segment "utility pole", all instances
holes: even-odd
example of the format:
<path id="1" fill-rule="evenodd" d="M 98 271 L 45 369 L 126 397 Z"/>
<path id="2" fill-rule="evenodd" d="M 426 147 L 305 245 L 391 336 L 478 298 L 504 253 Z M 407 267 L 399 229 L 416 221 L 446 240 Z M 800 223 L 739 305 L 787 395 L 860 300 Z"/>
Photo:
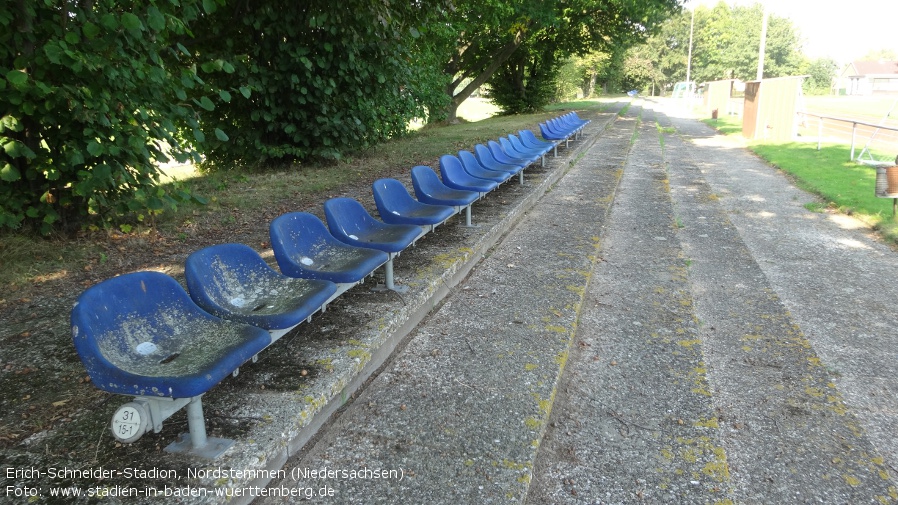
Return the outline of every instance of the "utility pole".
<path id="1" fill-rule="evenodd" d="M 687 72 L 686 76 L 687 86 L 690 86 L 691 78 L 691 64 L 693 44 L 694 23 L 695 13 L 694 7 L 691 11 L 690 33 L 689 42 L 688 52 L 687 67 Z"/>
<path id="2" fill-rule="evenodd" d="M 762 80 L 763 78 L 764 63 L 766 50 L 766 40 L 768 25 L 769 10 L 766 1 L 763 6 L 763 14 L 761 31 L 759 49 L 759 57 L 757 71 L 757 76 L 756 80 Z"/>

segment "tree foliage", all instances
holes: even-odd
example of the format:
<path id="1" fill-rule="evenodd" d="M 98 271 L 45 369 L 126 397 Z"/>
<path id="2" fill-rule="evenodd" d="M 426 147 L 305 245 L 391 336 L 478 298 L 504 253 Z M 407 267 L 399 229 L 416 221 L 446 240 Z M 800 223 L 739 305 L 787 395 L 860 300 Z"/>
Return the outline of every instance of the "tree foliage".
<path id="1" fill-rule="evenodd" d="M 232 62 L 236 72 L 215 74 L 210 81 L 222 89 L 238 90 L 241 95 L 204 115 L 205 127 L 238 133 L 227 139 L 212 139 L 206 153 L 208 164 L 215 167 L 284 163 L 311 157 L 337 158 L 347 150 L 360 149 L 406 132 L 410 120 L 443 108 L 440 76 L 426 45 L 414 48 L 429 14 L 427 2 L 349 0 L 344 2 L 273 0 L 262 2 L 231 2 L 217 11 L 208 24 L 196 27 L 198 53 Z"/>
<path id="2" fill-rule="evenodd" d="M 570 56 L 584 56 L 594 51 L 617 52 L 642 40 L 678 7 L 675 0 L 658 0 L 639 2 L 624 0 L 555 0 L 539 2 L 540 9 L 531 12 L 539 15 L 528 17 L 527 29 L 521 32 L 523 40 L 516 51 L 504 61 L 490 80 L 493 99 L 508 112 L 519 112 L 539 109 L 555 98 L 557 73 Z"/>
<path id="3" fill-rule="evenodd" d="M 190 53 L 174 39 L 189 35 L 187 24 L 202 14 L 202 5 L 215 6 L 210 0 L 131 1 L 115 0 L 4 0 L 0 6 L 0 115 L 0 146 L 0 228 L 17 228 L 30 223 L 45 233 L 62 224 L 74 225 L 89 213 L 105 216 L 135 211 L 157 211 L 190 195 L 183 193 L 169 194 L 159 188 L 156 164 L 172 157 L 180 161 L 197 157 L 195 132 L 199 132 L 200 113 L 215 109 L 203 81 L 193 68 L 180 64 Z"/>
<path id="4" fill-rule="evenodd" d="M 756 77 L 763 10 L 760 4 L 749 5 L 731 5 L 721 2 L 712 8 L 701 6 L 695 8 L 690 79 L 699 82 L 733 78 L 753 81 Z M 683 11 L 665 22 L 658 33 L 649 38 L 643 46 L 633 48 L 628 57 L 642 61 L 649 59 L 654 72 L 650 79 L 663 88 L 686 79 L 689 48 L 689 37 L 692 12 Z M 769 14 L 764 70 L 764 77 L 774 77 L 798 74 L 805 65 L 798 33 L 790 19 Z M 648 87 L 647 75 L 643 75 L 641 90 Z"/>

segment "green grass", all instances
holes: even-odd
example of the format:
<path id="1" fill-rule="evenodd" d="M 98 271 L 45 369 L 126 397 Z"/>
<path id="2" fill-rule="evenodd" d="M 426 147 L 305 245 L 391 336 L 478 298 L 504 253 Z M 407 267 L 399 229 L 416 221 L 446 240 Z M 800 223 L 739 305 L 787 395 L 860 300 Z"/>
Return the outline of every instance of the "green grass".
<path id="1" fill-rule="evenodd" d="M 849 161 L 850 146 L 842 144 L 823 144 L 818 152 L 816 142 L 751 142 L 747 147 L 768 162 L 793 177 L 799 187 L 819 196 L 826 202 L 826 207 L 857 217 L 879 231 L 889 242 L 898 243 L 898 224 L 892 215 L 892 199 L 877 198 L 874 193 L 876 180 L 876 168 Z M 706 119 L 706 123 L 729 135 L 741 135 L 741 118 L 725 118 L 717 121 Z M 817 202 L 812 202 L 805 205 L 810 211 L 821 212 L 824 206 Z"/>

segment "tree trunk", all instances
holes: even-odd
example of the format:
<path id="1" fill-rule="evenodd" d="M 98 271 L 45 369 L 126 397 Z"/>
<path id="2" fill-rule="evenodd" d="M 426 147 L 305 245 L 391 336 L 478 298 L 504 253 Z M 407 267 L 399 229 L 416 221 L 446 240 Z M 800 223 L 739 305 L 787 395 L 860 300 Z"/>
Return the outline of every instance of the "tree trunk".
<path id="1" fill-rule="evenodd" d="M 520 46 L 524 40 L 523 31 L 519 30 L 515 35 L 513 39 L 504 45 L 491 59 L 489 64 L 467 85 L 461 90 L 456 93 L 452 87 L 447 88 L 447 93 L 451 98 L 447 111 L 446 121 L 450 123 L 457 122 L 457 110 L 461 103 L 465 100 L 494 74 L 499 68 Z"/>

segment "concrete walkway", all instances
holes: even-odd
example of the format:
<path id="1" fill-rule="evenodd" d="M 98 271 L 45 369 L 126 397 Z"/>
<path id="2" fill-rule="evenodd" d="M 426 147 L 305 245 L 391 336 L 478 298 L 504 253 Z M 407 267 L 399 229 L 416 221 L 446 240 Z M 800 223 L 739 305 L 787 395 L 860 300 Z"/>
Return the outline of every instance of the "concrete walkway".
<path id="1" fill-rule="evenodd" d="M 888 332 L 898 321 L 888 307 L 897 294 L 887 281 L 898 277 L 898 256 L 850 219 L 807 211 L 802 205 L 815 199 L 793 187 L 779 172 L 698 122 L 666 114 L 659 103 L 637 102 L 584 153 L 579 161 L 489 253 L 420 326 L 373 380 L 307 448 L 284 466 L 289 478 L 270 484 L 332 494 L 321 502 L 346 503 L 885 503 L 898 500 L 894 479 L 896 406 L 895 339 Z"/>

